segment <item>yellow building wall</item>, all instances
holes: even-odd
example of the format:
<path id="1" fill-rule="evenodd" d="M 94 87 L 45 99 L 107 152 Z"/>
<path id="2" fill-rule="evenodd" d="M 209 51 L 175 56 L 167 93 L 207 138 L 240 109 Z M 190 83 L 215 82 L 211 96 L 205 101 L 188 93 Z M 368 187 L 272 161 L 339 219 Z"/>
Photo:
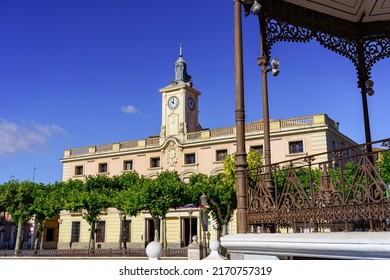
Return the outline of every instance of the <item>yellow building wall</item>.
<path id="1" fill-rule="evenodd" d="M 167 218 L 166 221 L 166 234 L 168 246 L 170 245 L 168 244 L 180 244 L 180 219 L 176 218 L 177 217 L 173 217 L 171 218 Z"/>
<path id="2" fill-rule="evenodd" d="M 115 249 L 120 247 L 121 235 L 120 237 L 121 231 L 121 224 L 122 216 L 121 211 L 118 210 L 114 208 L 110 208 L 108 209 L 107 210 L 107 214 L 104 214 L 100 216 L 100 221 L 105 221 L 105 240 L 104 244 L 102 243 L 96 243 L 102 248 L 115 248 Z"/>
<path id="3" fill-rule="evenodd" d="M 129 246 L 142 247 L 144 247 L 145 238 L 144 233 L 145 235 L 145 229 L 144 231 L 145 225 L 145 221 L 141 214 L 135 217 L 131 217 L 131 241 L 132 245 Z"/>

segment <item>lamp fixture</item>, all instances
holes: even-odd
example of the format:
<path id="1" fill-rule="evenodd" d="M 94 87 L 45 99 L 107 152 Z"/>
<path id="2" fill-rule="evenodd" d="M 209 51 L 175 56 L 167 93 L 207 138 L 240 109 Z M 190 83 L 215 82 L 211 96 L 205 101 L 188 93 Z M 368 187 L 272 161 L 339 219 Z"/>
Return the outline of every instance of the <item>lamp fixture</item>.
<path id="1" fill-rule="evenodd" d="M 255 0 L 250 9 L 251 13 L 255 15 L 257 15 L 260 11 L 262 6 Z"/>
<path id="2" fill-rule="evenodd" d="M 276 77 L 277 76 L 278 76 L 280 72 L 279 69 L 275 68 L 272 68 L 271 72 L 272 70 L 272 75 Z"/>
<path id="3" fill-rule="evenodd" d="M 368 80 L 365 82 L 366 92 L 369 96 L 371 96 L 376 92 L 373 89 L 374 82 L 372 80 Z"/>
<path id="4" fill-rule="evenodd" d="M 280 64 L 279 60 L 275 58 L 273 60 L 272 58 L 271 64 L 272 68 L 270 69 L 272 73 L 272 75 L 276 77 L 277 76 L 279 75 L 280 71 L 278 68 L 278 67 Z"/>
<path id="5" fill-rule="evenodd" d="M 278 59 L 274 58 L 273 58 L 271 63 L 272 67 L 278 67 L 280 63 L 280 61 Z"/>

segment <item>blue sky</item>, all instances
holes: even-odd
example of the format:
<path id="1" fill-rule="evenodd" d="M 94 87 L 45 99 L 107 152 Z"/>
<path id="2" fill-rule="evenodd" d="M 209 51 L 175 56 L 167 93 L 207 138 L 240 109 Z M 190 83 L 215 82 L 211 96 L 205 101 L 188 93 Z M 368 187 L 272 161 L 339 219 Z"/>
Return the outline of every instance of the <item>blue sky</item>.
<path id="1" fill-rule="evenodd" d="M 31 180 L 47 183 L 61 180 L 62 166 L 60 160 L 65 149 L 146 138 L 159 133 L 161 124 L 161 96 L 159 89 L 169 84 L 174 76 L 174 65 L 179 53 L 179 41 L 183 39 L 185 59 L 195 87 L 202 92 L 200 99 L 200 122 L 203 127 L 212 128 L 231 126 L 235 124 L 233 38 L 233 1 L 181 0 L 160 1 L 102 0 L 0 0 L 0 184 L 10 179 Z M 355 141 L 361 143 L 365 142 L 361 99 L 354 66 L 349 60 L 321 47 L 317 42 L 305 43 L 278 43 L 273 47 L 272 56 L 279 58 L 281 74 L 277 77 L 269 77 L 269 95 L 270 117 L 275 119 L 325 113 L 340 123 L 340 130 Z M 259 55 L 258 21 L 254 16 L 243 18 L 244 37 L 246 121 L 250 122 L 262 118 L 260 72 L 256 62 Z M 376 94 L 368 99 L 373 140 L 379 140 L 390 136 L 386 113 L 390 104 L 389 79 L 390 59 L 375 63 L 372 74 Z"/>

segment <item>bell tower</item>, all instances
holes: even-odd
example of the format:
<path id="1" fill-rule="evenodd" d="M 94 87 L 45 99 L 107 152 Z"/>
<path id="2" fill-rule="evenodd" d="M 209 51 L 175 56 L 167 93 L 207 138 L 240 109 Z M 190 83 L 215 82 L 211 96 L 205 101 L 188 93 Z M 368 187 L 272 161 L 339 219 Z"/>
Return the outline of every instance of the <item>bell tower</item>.
<path id="1" fill-rule="evenodd" d="M 201 129 L 201 128 L 198 122 L 198 98 L 201 93 L 192 87 L 193 85 L 191 77 L 187 71 L 187 64 L 183 57 L 183 47 L 181 42 L 180 45 L 179 57 L 175 64 L 175 75 L 173 81 L 167 86 L 161 89 L 160 92 L 162 95 L 162 123 L 160 137 L 164 139 L 172 136 L 176 136 L 181 139 L 183 138 L 185 133 L 193 132 Z"/>

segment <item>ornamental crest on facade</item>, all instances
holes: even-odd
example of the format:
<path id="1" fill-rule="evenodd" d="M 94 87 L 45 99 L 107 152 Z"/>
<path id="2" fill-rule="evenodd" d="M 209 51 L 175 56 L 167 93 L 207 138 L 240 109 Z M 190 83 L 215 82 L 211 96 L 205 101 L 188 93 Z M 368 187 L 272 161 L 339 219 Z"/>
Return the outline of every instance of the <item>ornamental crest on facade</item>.
<path id="1" fill-rule="evenodd" d="M 170 171 L 174 171 L 175 170 L 175 166 L 177 162 L 177 156 L 178 148 L 176 144 L 172 141 L 171 140 L 166 150 L 167 158 L 168 168 Z"/>

